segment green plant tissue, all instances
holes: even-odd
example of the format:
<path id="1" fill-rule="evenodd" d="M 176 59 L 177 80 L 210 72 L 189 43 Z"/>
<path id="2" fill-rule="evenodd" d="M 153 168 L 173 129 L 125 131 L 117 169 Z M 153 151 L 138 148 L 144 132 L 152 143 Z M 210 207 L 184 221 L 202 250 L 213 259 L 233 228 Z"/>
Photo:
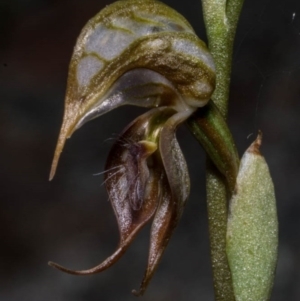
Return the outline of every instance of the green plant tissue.
<path id="1" fill-rule="evenodd" d="M 227 233 L 227 253 L 229 264 L 231 270 L 234 292 L 237 301 L 262 301 L 269 300 L 273 283 L 277 259 L 278 235 L 278 226 L 275 195 L 273 184 L 266 161 L 261 155 L 259 151 L 259 147 L 261 143 L 261 136 L 260 134 L 254 143 L 250 146 L 243 156 L 241 161 L 234 194 L 230 202 L 229 215 Z"/>

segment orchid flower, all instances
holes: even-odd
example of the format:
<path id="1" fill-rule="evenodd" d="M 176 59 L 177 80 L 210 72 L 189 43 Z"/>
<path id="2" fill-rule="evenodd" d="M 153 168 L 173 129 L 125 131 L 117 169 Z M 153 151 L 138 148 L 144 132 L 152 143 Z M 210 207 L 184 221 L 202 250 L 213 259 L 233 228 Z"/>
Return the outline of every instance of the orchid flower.
<path id="1" fill-rule="evenodd" d="M 171 236 L 179 221 L 190 191 L 190 183 L 187 165 L 176 137 L 177 127 L 187 121 L 193 134 L 203 147 L 214 165 L 209 174 L 208 201 L 214 280 L 217 300 L 252 300 L 254 295 L 266 301 L 270 293 L 276 264 L 277 248 L 277 219 L 274 189 L 267 165 L 259 152 L 261 134 L 243 157 L 241 164 L 230 132 L 223 116 L 226 110 L 221 106 L 222 113 L 210 99 L 214 91 L 216 82 L 216 69 L 212 57 L 205 44 L 197 36 L 185 18 L 169 7 L 155 0 L 123 0 L 106 7 L 87 23 L 78 38 L 70 64 L 64 116 L 50 174 L 50 181 L 54 176 L 59 158 L 67 138 L 87 122 L 123 105 L 132 105 L 148 108 L 147 112 L 138 117 L 124 129 L 110 151 L 105 168 L 105 185 L 119 226 L 120 240 L 115 252 L 92 269 L 76 271 L 49 261 L 50 266 L 74 275 L 89 275 L 104 271 L 118 261 L 141 229 L 152 219 L 148 264 L 139 290 L 132 292 L 136 295 L 143 295 L 160 261 Z M 223 51 L 215 52 L 216 46 L 226 49 L 220 38 L 220 29 L 208 33 L 215 38 L 211 48 L 217 63 L 217 72 L 227 67 L 227 58 Z M 225 11 L 223 6 L 216 2 L 217 7 L 211 6 L 212 1 L 203 1 L 205 10 L 210 12 L 207 22 L 214 24 L 217 10 Z M 220 90 L 226 96 L 229 76 L 219 76 L 217 91 L 215 98 L 218 102 Z M 221 18 L 220 24 L 227 26 L 227 18 Z M 227 197 L 229 201 L 230 213 L 227 217 Z M 215 172 L 215 166 L 221 174 Z"/>
<path id="2" fill-rule="evenodd" d="M 126 250 L 140 229 L 153 218 L 151 233 L 148 266 L 139 291 L 135 294 L 143 294 L 155 270 L 173 231 L 177 225 L 189 194 L 190 184 L 186 162 L 175 136 L 177 127 L 199 108 L 207 104 L 213 92 L 215 84 L 215 67 L 211 56 L 204 43 L 197 37 L 189 23 L 174 10 L 159 2 L 151 0 L 130 0 L 117 2 L 107 7 L 87 23 L 78 39 L 70 65 L 64 118 L 51 170 L 50 179 L 54 176 L 60 154 L 67 138 L 88 121 L 123 105 L 134 105 L 149 108 L 148 112 L 135 119 L 122 133 L 112 148 L 107 159 L 105 181 L 108 194 L 118 222 L 120 234 L 120 242 L 116 251 L 99 265 L 91 269 L 80 271 L 72 271 L 50 261 L 50 265 L 68 273 L 79 275 L 93 274 L 105 270 L 117 261 Z"/>

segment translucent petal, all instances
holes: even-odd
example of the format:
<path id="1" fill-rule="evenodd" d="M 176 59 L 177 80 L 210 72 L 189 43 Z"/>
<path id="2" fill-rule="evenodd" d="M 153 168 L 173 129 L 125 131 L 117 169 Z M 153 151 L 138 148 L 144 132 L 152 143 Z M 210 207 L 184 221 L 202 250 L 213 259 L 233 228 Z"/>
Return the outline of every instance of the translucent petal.
<path id="1" fill-rule="evenodd" d="M 75 130 L 79 128 L 84 124 L 89 121 L 114 109 L 123 105 L 133 105 L 148 108 L 154 108 L 160 106 L 171 106 L 178 110 L 186 109 L 185 101 L 182 98 L 178 93 L 175 88 L 169 80 L 157 72 L 143 68 L 138 68 L 127 72 L 120 77 L 103 97 L 99 98 L 79 121 L 76 126 Z"/>
<path id="2" fill-rule="evenodd" d="M 92 106 L 88 108 L 79 120 L 77 121 L 80 103 L 76 102 L 66 103 L 65 114 L 53 160 L 50 176 L 50 180 L 52 179 L 55 173 L 59 158 L 67 138 L 71 136 L 73 132 L 87 122 L 114 109 L 123 105 L 133 105 L 147 108 L 151 108 L 161 106 L 169 106 L 179 111 L 190 111 L 191 113 L 195 110 L 187 106 L 170 81 L 160 74 L 151 70 L 142 68 L 134 69 L 122 75 L 112 86 L 103 97 L 94 102 Z"/>

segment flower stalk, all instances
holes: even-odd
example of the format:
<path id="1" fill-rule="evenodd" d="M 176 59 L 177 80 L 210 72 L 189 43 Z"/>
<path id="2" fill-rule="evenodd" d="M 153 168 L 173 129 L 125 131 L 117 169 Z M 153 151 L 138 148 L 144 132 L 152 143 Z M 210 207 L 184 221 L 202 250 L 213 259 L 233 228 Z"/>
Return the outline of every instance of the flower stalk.
<path id="1" fill-rule="evenodd" d="M 209 104 L 200 110 L 196 111 L 187 123 L 194 136 L 200 143 L 214 164 L 225 178 L 227 184 L 230 192 L 233 192 L 239 167 L 239 157 L 233 138 L 226 122 L 221 113 L 212 100 Z"/>
<path id="2" fill-rule="evenodd" d="M 243 3 L 243 0 L 202 0 L 203 12 L 209 47 L 216 66 L 216 88 L 213 94 L 212 99 L 225 119 L 228 111 L 228 102 L 230 79 L 233 45 L 238 20 Z M 218 165 L 210 159 L 207 160 L 206 179 L 207 201 L 210 241 L 215 299 L 218 301 L 234 301 L 235 298 L 233 290 L 231 274 L 226 253 L 226 239 L 228 208 L 228 192 L 227 185 L 228 181 L 222 174 Z M 194 125 L 194 129 L 198 121 L 194 114 L 190 119 L 189 123 Z M 200 141 L 202 139 L 195 137 Z"/>

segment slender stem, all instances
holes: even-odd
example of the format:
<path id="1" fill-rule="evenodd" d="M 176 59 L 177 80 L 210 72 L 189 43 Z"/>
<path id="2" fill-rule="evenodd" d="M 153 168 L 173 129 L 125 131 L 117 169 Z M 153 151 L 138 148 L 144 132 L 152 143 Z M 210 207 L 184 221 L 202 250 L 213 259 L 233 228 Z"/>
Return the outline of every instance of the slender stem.
<path id="1" fill-rule="evenodd" d="M 231 70 L 232 52 L 237 23 L 243 3 L 243 0 L 202 0 L 204 19 L 208 38 L 209 48 L 214 59 L 216 66 L 217 82 L 216 89 L 213 96 L 214 101 L 224 116 L 227 116 L 230 78 Z"/>
<path id="2" fill-rule="evenodd" d="M 238 19 L 243 4 L 243 0 L 202 0 L 203 11 L 210 50 L 214 59 L 216 65 L 217 85 L 212 99 L 226 119 L 228 109 L 228 100 L 230 79 L 232 55 L 233 43 Z M 211 251 L 212 265 L 214 281 L 215 297 L 216 301 L 233 301 L 235 300 L 231 278 L 231 274 L 228 263 L 226 252 L 227 209 L 227 192 L 225 179 L 208 158 L 207 167 L 207 174 L 206 181 L 209 228 Z"/>

